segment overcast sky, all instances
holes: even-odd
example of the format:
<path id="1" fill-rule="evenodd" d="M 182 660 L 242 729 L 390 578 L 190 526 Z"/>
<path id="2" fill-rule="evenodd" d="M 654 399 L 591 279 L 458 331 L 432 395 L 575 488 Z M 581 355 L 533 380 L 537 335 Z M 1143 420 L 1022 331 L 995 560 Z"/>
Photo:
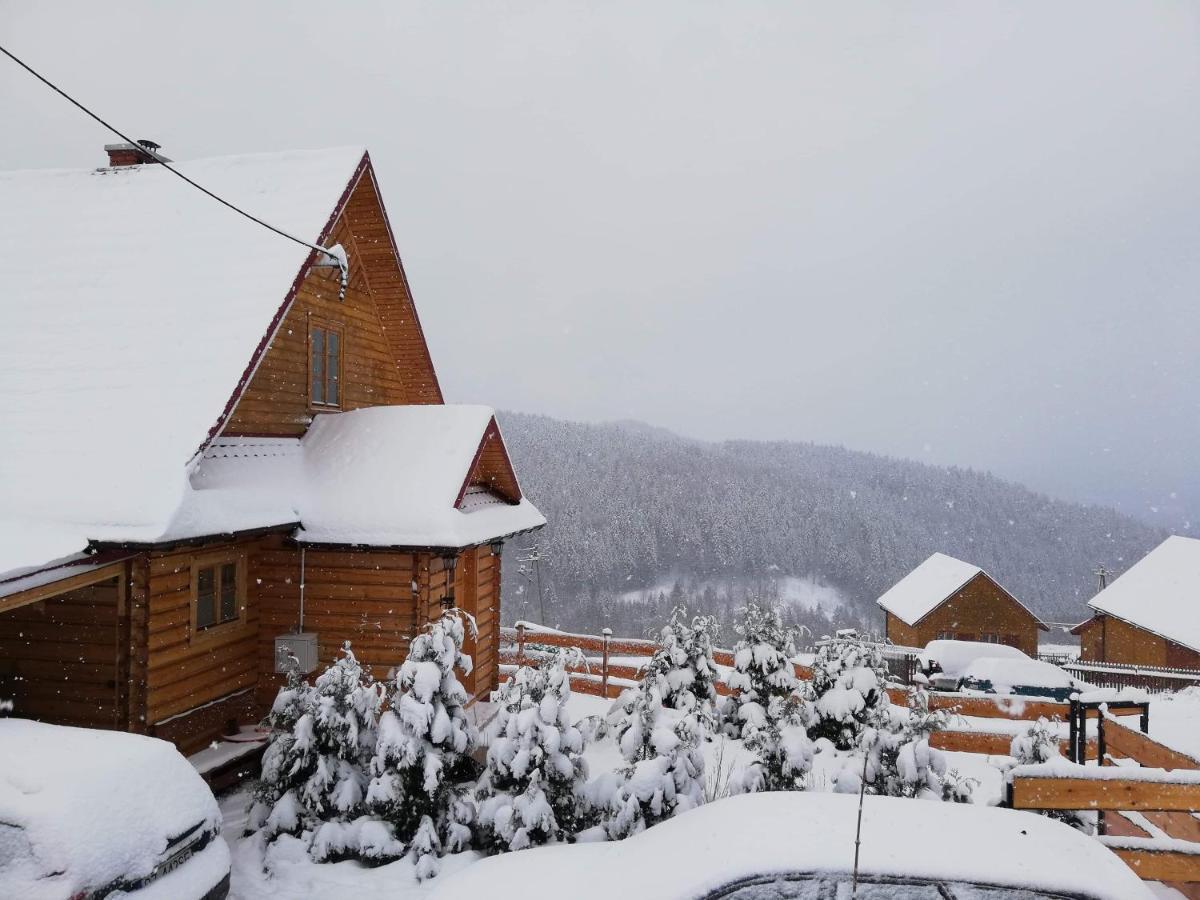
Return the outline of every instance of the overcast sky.
<path id="1" fill-rule="evenodd" d="M 637 418 L 695 436 L 809 440 L 991 470 L 1063 497 L 1113 503 L 1181 529 L 1200 506 L 1200 7 L 1193 3 L 733 3 L 280 3 L 38 4 L 0 0 L 0 41 L 122 127 L 158 140 L 172 158 L 360 143 L 370 148 L 447 398 L 579 419 Z M 1 168 L 100 165 L 105 132 L 0 57 Z"/>

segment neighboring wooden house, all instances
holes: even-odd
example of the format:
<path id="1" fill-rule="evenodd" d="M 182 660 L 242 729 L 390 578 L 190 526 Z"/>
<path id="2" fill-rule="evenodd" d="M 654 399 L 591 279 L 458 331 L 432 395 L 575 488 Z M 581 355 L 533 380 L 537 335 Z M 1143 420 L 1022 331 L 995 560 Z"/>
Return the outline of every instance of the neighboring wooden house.
<path id="1" fill-rule="evenodd" d="M 445 405 L 368 156 L 361 148 L 205 159 L 179 166 L 194 179 L 273 224 L 324 247 L 341 246 L 349 265 L 343 297 L 338 259 L 288 241 L 231 213 L 135 153 L 97 170 L 0 173 L 0 273 L 3 277 L 0 382 L 6 401 L 0 440 L 0 693 L 15 700 L 15 714 L 51 722 L 148 732 L 196 750 L 235 723 L 256 722 L 277 691 L 277 638 L 327 665 L 347 639 L 378 679 L 403 660 L 409 639 L 444 608 L 455 605 L 475 615 L 480 634 L 468 644 L 476 669 L 463 680 L 477 698 L 496 686 L 502 541 L 545 524 L 521 490 L 491 409 Z"/>
<path id="2" fill-rule="evenodd" d="M 1081 637 L 1081 661 L 1200 669 L 1200 540 L 1172 535 L 1094 597 L 1088 604 L 1096 613 L 1072 631 Z"/>
<path id="3" fill-rule="evenodd" d="M 1032 656 L 1037 656 L 1038 630 L 1048 630 L 1047 626 L 989 575 L 978 567 L 941 553 L 934 553 L 878 599 L 877 603 L 885 612 L 885 634 L 894 644 L 921 647 L 936 639 L 950 639 L 1000 643 L 1015 647 Z"/>

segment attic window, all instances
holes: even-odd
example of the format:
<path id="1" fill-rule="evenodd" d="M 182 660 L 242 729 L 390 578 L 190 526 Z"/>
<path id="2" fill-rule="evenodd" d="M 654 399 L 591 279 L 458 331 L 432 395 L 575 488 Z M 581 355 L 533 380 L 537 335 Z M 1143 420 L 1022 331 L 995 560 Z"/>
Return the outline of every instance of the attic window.
<path id="1" fill-rule="evenodd" d="M 341 387 L 343 335 L 341 327 L 323 323 L 310 322 L 309 346 L 310 406 L 321 408 L 339 408 L 341 404 Z"/>

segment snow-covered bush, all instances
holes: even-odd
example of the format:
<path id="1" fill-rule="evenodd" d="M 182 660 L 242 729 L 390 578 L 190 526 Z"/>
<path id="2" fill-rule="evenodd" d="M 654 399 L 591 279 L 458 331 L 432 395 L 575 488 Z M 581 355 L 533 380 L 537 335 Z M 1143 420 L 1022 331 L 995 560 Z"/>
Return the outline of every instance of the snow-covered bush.
<path id="1" fill-rule="evenodd" d="M 347 641 L 339 658 L 319 676 L 311 689 L 292 676 L 272 709 L 280 725 L 292 720 L 290 739 L 284 732 L 273 744 L 271 758 L 264 757 L 263 781 L 278 795 L 262 823 L 268 841 L 283 833 L 298 835 L 310 832 L 310 850 L 318 861 L 359 856 L 356 847 L 346 847 L 327 856 L 323 850 L 331 844 L 327 833 L 336 832 L 362 814 L 366 782 L 366 765 L 375 743 L 375 731 L 383 698 L 383 687 L 364 674 Z"/>
<path id="2" fill-rule="evenodd" d="M 615 841 L 641 831 L 680 812 L 684 812 L 704 803 L 704 759 L 699 747 L 707 729 L 696 712 L 665 708 L 657 677 L 646 675 L 637 687 L 625 690 L 608 715 L 609 725 L 627 765 L 612 777 L 599 779 L 588 788 L 589 802 L 598 810 L 608 837 Z"/>
<path id="3" fill-rule="evenodd" d="M 522 667 L 493 695 L 498 711 L 488 730 L 489 741 L 485 770 L 477 788 L 479 844 L 493 852 L 521 849 L 570 837 L 581 827 L 584 810 L 583 788 L 587 778 L 587 766 L 583 756 L 585 742 L 580 730 L 572 724 L 567 706 L 571 691 L 564 654 L 555 654 L 538 668 Z"/>
<path id="4" fill-rule="evenodd" d="M 860 745 L 864 729 L 879 731 L 892 731 L 889 710 L 890 702 L 885 688 L 887 669 L 878 646 L 846 638 L 833 638 L 821 644 L 814 660 L 811 687 L 814 709 L 814 720 L 809 728 L 809 735 L 814 741 L 826 737 L 838 750 L 848 750 Z"/>
<path id="5" fill-rule="evenodd" d="M 712 718 L 718 697 L 715 685 L 718 678 L 712 645 L 718 626 L 714 617 L 700 616 L 688 620 L 686 608 L 676 607 L 672 612 L 669 622 L 661 630 L 658 649 L 653 655 L 646 667 L 646 677 L 654 679 L 665 707 L 695 713 L 704 718 Z"/>
<path id="6" fill-rule="evenodd" d="M 300 671 L 299 661 L 294 654 L 288 653 L 285 684 L 279 691 L 263 724 L 270 728 L 268 743 L 263 755 L 260 777 L 253 787 L 251 806 L 247 817 L 246 835 L 261 828 L 279 799 L 290 790 L 297 790 L 307 777 L 302 768 L 292 764 L 298 760 L 294 753 L 295 725 L 308 708 L 313 689 Z"/>
<path id="7" fill-rule="evenodd" d="M 771 697 L 765 711 L 765 724 L 747 730 L 743 746 L 755 755 L 754 760 L 730 779 L 730 791 L 735 794 L 768 791 L 803 790 L 813 759 L 813 747 L 806 730 L 806 722 L 810 716 L 808 703 L 796 694 L 786 698 Z"/>
<path id="8" fill-rule="evenodd" d="M 795 654 L 795 635 L 793 630 L 784 626 L 776 609 L 751 602 L 742 611 L 742 618 L 734 627 L 740 638 L 734 648 L 734 669 L 728 677 L 728 686 L 736 692 L 724 705 L 723 729 L 731 738 L 746 736 L 755 729 L 768 724 L 767 711 L 773 699 L 785 701 L 797 690 L 799 685 L 791 659 Z"/>
<path id="9" fill-rule="evenodd" d="M 1016 760 L 1018 765 L 1031 765 L 1047 763 L 1061 756 L 1059 740 L 1046 717 L 1041 717 L 1024 732 L 1013 737 L 1010 747 L 1010 755 Z"/>
<path id="10" fill-rule="evenodd" d="M 469 674 L 473 660 L 462 652 L 465 619 L 473 631 L 474 621 L 459 610 L 449 610 L 411 641 L 408 657 L 398 671 L 389 700 L 389 709 L 380 717 L 375 752 L 369 767 L 373 776 L 365 797 L 370 811 L 390 826 L 392 837 L 407 848 L 421 880 L 437 873 L 437 856 L 465 848 L 471 842 L 474 807 L 463 785 L 475 775 L 469 755 L 476 745 L 477 735 L 466 715 L 467 692 L 455 674 L 456 666 Z"/>

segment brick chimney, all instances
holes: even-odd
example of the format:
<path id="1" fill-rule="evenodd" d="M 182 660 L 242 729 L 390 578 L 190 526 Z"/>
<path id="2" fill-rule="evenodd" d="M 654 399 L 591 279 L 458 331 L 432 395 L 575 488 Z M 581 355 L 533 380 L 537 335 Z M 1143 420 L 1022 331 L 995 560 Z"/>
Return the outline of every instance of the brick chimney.
<path id="1" fill-rule="evenodd" d="M 104 148 L 109 157 L 109 166 L 114 168 L 140 165 L 157 160 L 168 162 L 171 161 L 157 153 L 161 146 L 149 139 L 139 139 L 137 143 L 120 143 L 104 145 Z"/>

